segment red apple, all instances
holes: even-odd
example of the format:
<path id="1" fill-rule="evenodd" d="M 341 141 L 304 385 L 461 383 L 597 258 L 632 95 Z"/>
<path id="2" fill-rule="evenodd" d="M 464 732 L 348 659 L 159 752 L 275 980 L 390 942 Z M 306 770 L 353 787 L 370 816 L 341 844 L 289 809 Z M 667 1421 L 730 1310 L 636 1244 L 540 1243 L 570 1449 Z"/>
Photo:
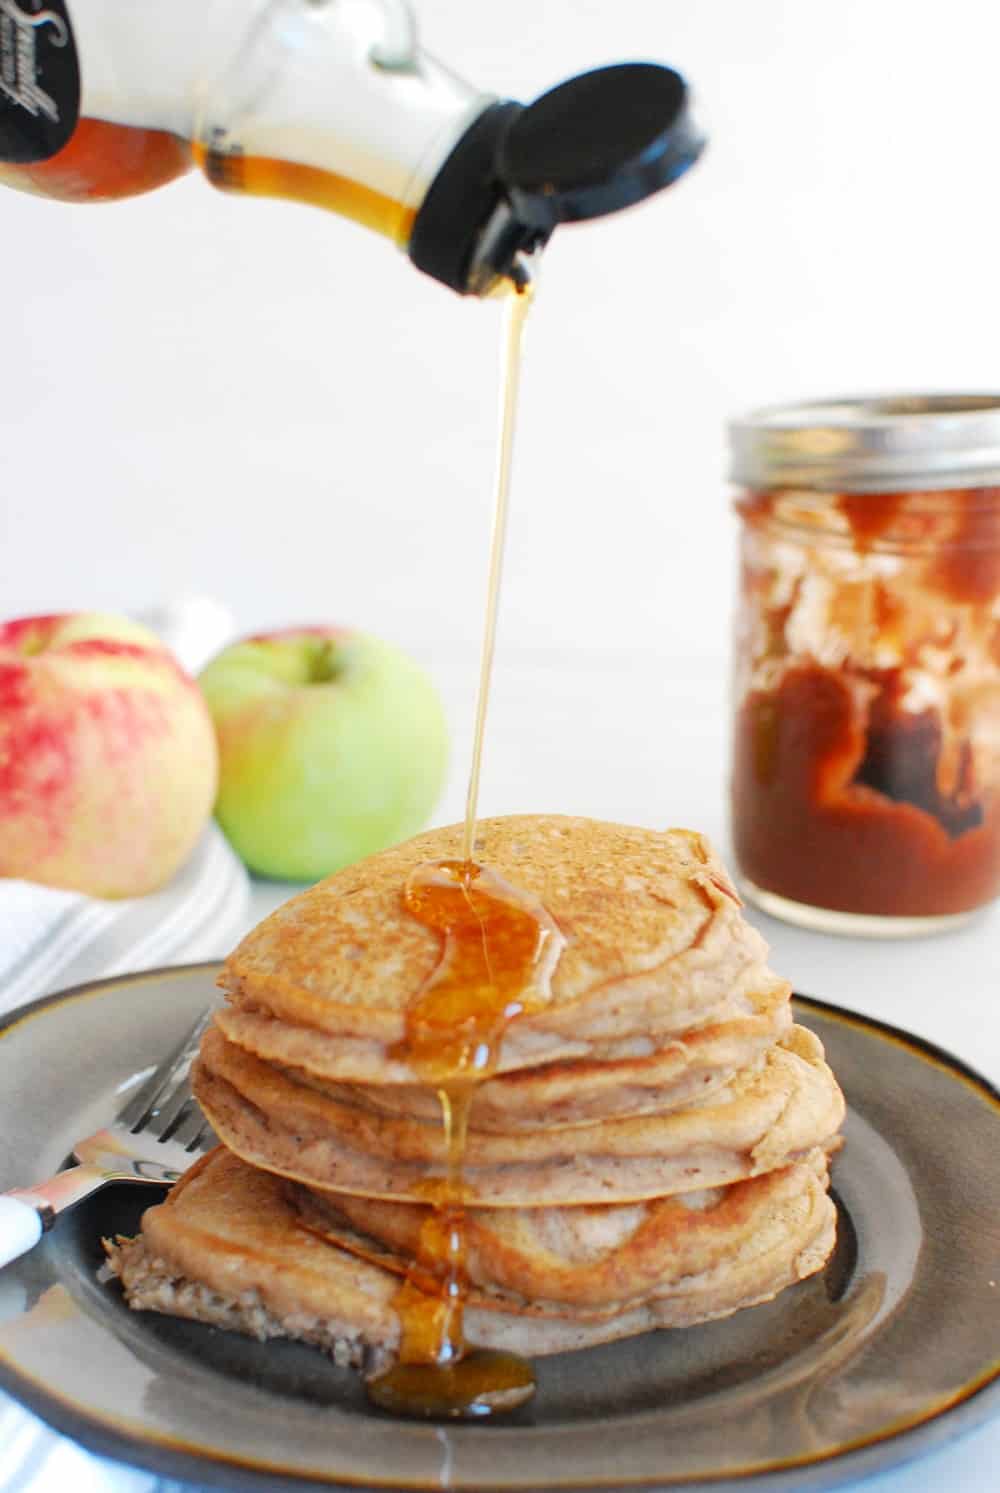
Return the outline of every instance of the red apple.
<path id="1" fill-rule="evenodd" d="M 163 886 L 189 855 L 211 812 L 217 781 L 217 749 L 211 717 L 196 685 L 153 632 L 123 617 L 84 613 L 26 618 L 0 624 L 0 874 L 106 897 L 138 896 Z"/>

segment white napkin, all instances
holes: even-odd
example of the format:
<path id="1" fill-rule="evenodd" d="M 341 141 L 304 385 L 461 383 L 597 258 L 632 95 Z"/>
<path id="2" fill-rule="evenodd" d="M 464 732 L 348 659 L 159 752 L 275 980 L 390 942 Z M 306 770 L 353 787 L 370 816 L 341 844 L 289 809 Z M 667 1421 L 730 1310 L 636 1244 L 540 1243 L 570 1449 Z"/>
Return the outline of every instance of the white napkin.
<path id="1" fill-rule="evenodd" d="M 249 905 L 249 881 L 245 870 L 214 823 L 207 828 L 195 852 L 164 889 L 140 898 L 106 901 L 16 880 L 0 880 L 0 1014 L 56 990 L 102 977 L 170 964 L 195 962 L 225 956 L 246 929 Z"/>
<path id="2" fill-rule="evenodd" d="M 0 1013 L 68 986 L 119 973 L 224 957 L 247 928 L 251 889 L 246 871 L 214 823 L 208 827 L 192 857 L 163 890 L 144 897 L 110 902 L 10 879 L 0 879 Z M 0 1393 L 0 1493 L 167 1493 L 181 1485 L 90 1456 L 70 1441 L 55 1434 L 9 1398 Z M 194 673 L 224 642 L 232 630 L 229 614 L 211 599 L 190 597 L 141 619 L 161 635 L 185 666 Z"/>

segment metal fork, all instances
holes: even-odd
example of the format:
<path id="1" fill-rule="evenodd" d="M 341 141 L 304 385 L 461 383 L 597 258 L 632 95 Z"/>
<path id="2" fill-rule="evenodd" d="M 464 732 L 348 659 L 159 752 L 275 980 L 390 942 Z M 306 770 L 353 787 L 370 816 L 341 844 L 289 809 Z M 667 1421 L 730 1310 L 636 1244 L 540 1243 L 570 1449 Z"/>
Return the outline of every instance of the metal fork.
<path id="1" fill-rule="evenodd" d="M 213 1018 L 209 1009 L 124 1106 L 109 1126 L 74 1144 L 73 1154 L 79 1165 L 68 1167 L 46 1182 L 0 1194 L 0 1267 L 30 1250 L 61 1213 L 111 1182 L 126 1181 L 172 1185 L 216 1139 L 191 1093 L 189 1073 L 203 1034 Z"/>

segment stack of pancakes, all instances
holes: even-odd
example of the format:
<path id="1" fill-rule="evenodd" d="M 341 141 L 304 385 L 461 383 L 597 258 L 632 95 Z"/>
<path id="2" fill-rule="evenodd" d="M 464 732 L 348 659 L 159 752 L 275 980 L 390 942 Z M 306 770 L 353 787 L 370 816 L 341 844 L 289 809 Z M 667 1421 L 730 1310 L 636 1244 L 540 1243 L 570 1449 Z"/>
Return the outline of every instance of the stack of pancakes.
<path id="1" fill-rule="evenodd" d="M 516 816 L 479 824 L 475 859 L 541 902 L 565 940 L 544 1002 L 508 1023 L 493 1072 L 472 1099 L 464 1164 L 469 1344 L 537 1355 L 595 1344 L 655 1327 L 690 1325 L 760 1302 L 822 1267 L 833 1246 L 836 1220 L 826 1173 L 845 1107 L 818 1040 L 792 1022 L 789 985 L 768 971 L 764 941 L 745 921 L 726 873 L 701 836 L 551 816 Z M 446 1173 L 447 1154 L 437 1097 L 406 1060 L 406 1011 L 441 959 L 441 938 L 405 911 L 401 892 L 415 866 L 460 856 L 461 830 L 431 832 L 337 874 L 288 902 L 247 937 L 228 961 L 221 981 L 229 997 L 203 1043 L 194 1089 L 222 1144 L 143 1218 L 141 1235 L 108 1248 L 132 1306 L 200 1318 L 263 1337 L 286 1336 L 321 1343 L 343 1361 L 378 1369 L 393 1358 L 401 1333 L 394 1298 L 416 1250 L 429 1196 Z"/>

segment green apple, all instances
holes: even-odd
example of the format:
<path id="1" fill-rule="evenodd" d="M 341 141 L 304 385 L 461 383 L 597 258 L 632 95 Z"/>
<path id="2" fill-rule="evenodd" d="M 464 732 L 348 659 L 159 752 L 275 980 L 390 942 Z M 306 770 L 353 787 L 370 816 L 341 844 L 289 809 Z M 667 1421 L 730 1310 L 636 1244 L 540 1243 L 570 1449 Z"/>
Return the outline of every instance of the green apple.
<path id="1" fill-rule="evenodd" d="M 253 871 L 280 879 L 311 882 L 371 853 L 413 835 L 425 825 L 443 786 L 447 754 L 446 724 L 439 696 L 427 675 L 402 651 L 365 633 L 317 625 L 255 636 L 226 647 L 198 677 L 215 724 L 220 752 L 220 787 L 214 812 L 234 848 Z"/>

